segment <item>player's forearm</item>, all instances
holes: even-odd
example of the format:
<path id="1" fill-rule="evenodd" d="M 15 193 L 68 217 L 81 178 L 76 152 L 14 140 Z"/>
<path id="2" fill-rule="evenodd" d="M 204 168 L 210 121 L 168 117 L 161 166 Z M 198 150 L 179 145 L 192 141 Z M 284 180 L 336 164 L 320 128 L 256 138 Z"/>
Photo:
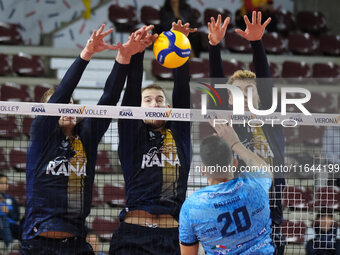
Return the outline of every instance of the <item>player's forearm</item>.
<path id="1" fill-rule="evenodd" d="M 232 149 L 246 164 L 247 166 L 254 167 L 251 169 L 256 170 L 262 167 L 267 166 L 266 162 L 260 157 L 253 152 L 248 149 L 240 142 L 236 144 L 235 144 Z"/>

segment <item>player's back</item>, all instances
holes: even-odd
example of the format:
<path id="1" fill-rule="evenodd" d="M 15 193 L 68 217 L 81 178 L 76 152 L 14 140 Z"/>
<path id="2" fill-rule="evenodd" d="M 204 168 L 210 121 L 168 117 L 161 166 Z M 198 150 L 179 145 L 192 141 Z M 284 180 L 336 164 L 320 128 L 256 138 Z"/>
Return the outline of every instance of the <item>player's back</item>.
<path id="1" fill-rule="evenodd" d="M 202 188 L 187 199 L 182 208 L 181 217 L 189 220 L 195 235 L 201 243 L 208 254 L 273 254 L 274 248 L 271 243 L 270 233 L 271 233 L 271 224 L 268 193 L 271 183 L 271 178 L 248 178 L 251 174 L 242 174 L 239 178 L 223 183 Z M 185 223 L 183 229 L 180 228 L 180 235 L 181 243 L 185 238 Z"/>

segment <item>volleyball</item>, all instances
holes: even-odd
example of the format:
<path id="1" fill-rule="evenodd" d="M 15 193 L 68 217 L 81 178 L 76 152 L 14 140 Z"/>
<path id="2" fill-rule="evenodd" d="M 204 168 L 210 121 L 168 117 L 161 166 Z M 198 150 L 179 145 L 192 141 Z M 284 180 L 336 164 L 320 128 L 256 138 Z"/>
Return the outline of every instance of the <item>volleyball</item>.
<path id="1" fill-rule="evenodd" d="M 186 63 L 189 58 L 191 51 L 191 47 L 189 39 L 182 33 L 178 31 L 173 30 L 171 31 L 166 31 L 160 34 L 156 41 L 154 42 L 153 51 L 155 57 L 158 62 L 163 66 L 169 68 L 176 68 L 181 66 Z"/>

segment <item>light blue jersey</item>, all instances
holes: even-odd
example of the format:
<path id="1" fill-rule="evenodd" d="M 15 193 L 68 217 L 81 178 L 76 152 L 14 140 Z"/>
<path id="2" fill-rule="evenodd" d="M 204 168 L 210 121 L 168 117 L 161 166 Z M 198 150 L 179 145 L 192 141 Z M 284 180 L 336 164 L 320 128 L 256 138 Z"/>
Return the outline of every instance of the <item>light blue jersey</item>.
<path id="1" fill-rule="evenodd" d="M 261 172 L 254 172 L 250 173 L 243 173 L 236 179 L 223 183 L 202 188 L 186 199 L 181 209 L 180 215 L 179 238 L 182 245 L 192 245 L 200 241 L 207 254 L 217 255 L 228 254 L 273 254 L 274 249 L 270 235 L 272 231 L 271 226 L 268 191 L 269 191 L 272 181 L 269 173 Z"/>

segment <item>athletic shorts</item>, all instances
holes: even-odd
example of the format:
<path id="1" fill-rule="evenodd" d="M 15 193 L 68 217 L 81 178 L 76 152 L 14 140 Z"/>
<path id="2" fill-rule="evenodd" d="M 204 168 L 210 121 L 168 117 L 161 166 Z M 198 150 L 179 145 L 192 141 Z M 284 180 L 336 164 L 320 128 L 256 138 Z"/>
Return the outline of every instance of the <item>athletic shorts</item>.
<path id="1" fill-rule="evenodd" d="M 84 238 L 77 237 L 73 237 L 64 239 L 56 239 L 41 237 L 39 236 L 35 238 L 30 240 L 22 240 L 20 244 L 20 255 L 95 255 L 91 246 Z"/>
<path id="2" fill-rule="evenodd" d="M 110 245 L 110 255 L 180 255 L 179 239 L 179 235 L 178 228 L 154 228 L 146 227 L 128 223 L 122 222 L 117 230 L 113 234 L 112 239 Z"/>

